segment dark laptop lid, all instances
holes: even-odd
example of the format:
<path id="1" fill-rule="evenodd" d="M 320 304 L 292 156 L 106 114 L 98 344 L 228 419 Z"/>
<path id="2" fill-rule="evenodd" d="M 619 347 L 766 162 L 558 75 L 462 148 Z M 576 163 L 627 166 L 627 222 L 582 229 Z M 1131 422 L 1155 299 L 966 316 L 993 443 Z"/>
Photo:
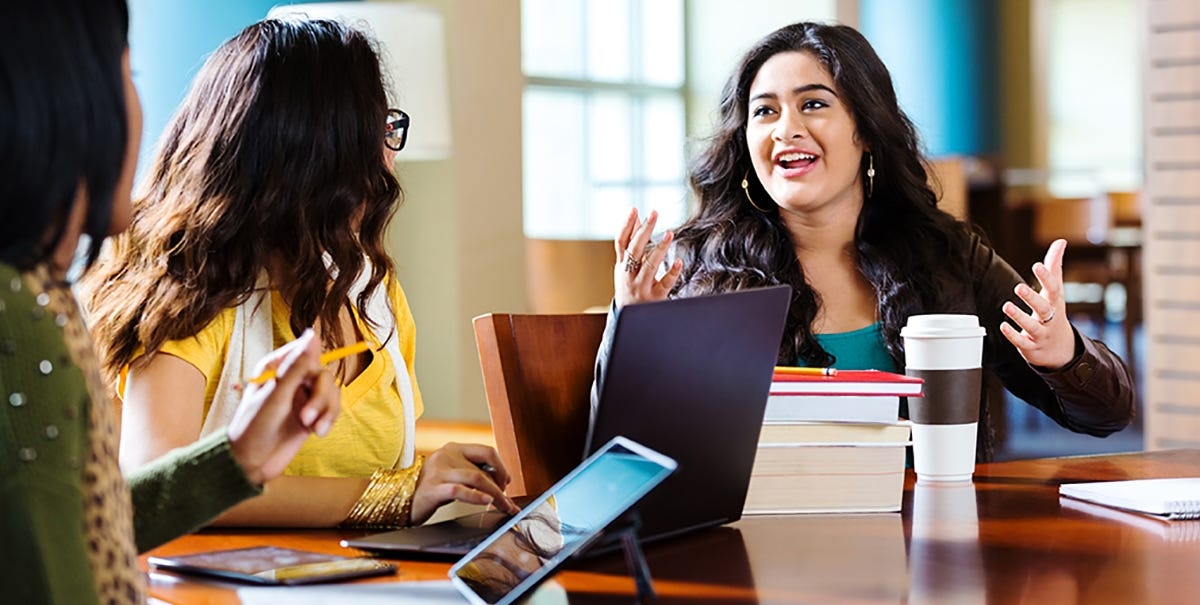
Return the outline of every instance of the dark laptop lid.
<path id="1" fill-rule="evenodd" d="M 638 504 L 642 539 L 661 538 L 704 527 L 736 521 L 741 516 L 791 293 L 786 285 L 730 293 L 625 306 L 620 309 L 597 404 L 589 427 L 587 453 L 621 434 L 677 460 L 680 469 Z"/>

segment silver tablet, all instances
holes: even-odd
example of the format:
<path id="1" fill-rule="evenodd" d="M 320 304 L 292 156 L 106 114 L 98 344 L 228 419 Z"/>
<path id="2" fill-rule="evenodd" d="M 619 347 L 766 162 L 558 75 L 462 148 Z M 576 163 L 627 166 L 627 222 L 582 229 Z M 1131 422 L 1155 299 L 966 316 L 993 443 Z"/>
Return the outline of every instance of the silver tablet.
<path id="1" fill-rule="evenodd" d="M 605 528 L 676 469 L 675 461 L 628 439 L 617 436 L 599 449 L 569 474 L 505 523 L 451 568 L 449 575 L 455 585 L 473 604 L 508 605 L 525 595 L 553 573 L 563 562 L 598 536 Z"/>

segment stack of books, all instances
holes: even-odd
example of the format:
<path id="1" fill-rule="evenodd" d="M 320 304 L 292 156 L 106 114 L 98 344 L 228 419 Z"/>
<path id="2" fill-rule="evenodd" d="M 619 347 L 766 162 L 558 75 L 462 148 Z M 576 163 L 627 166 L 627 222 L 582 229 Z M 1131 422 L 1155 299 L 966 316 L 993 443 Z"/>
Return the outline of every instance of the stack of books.
<path id="1" fill-rule="evenodd" d="M 879 371 L 843 371 L 831 376 L 797 372 L 787 368 L 778 368 L 773 381 L 744 510 L 744 515 L 813 512 L 891 512 L 900 510 L 905 466 L 905 451 L 910 442 L 910 423 L 898 419 L 900 396 L 920 396 L 923 383 L 920 379 Z"/>

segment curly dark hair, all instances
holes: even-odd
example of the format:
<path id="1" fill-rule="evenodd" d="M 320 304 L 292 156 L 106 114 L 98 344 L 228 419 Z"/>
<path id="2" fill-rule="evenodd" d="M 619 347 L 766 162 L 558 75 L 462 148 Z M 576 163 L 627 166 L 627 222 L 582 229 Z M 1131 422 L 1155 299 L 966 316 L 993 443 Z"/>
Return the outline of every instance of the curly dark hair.
<path id="1" fill-rule="evenodd" d="M 746 137 L 750 87 L 763 64 L 778 53 L 805 52 L 817 58 L 829 72 L 856 125 L 858 140 L 873 154 L 875 174 L 871 192 L 858 219 L 854 241 L 860 270 L 876 292 L 881 323 L 891 356 L 902 366 L 903 352 L 899 332 L 907 317 L 936 307 L 940 283 L 961 283 L 968 276 L 968 262 L 962 252 L 969 243 L 971 229 L 936 207 L 937 197 L 928 182 L 927 165 L 913 124 L 899 107 L 888 70 L 861 33 L 847 26 L 802 22 L 783 27 L 762 39 L 747 52 L 728 81 L 719 106 L 719 125 L 690 168 L 690 182 L 698 201 L 698 209 L 676 232 L 676 250 L 685 267 L 673 294 L 695 295 L 779 284 L 791 285 L 794 292 L 778 360 L 782 364 L 809 363 L 828 366 L 835 361 L 814 339 L 811 327 L 821 304 L 818 294 L 808 285 L 794 250 L 793 239 L 776 210 L 760 211 L 750 204 L 740 185 L 743 178 L 749 179 L 749 193 L 757 200 L 771 200 L 753 173 Z M 865 154 L 862 168 L 863 190 L 867 192 Z"/>
<path id="2" fill-rule="evenodd" d="M 364 33 L 335 21 L 268 20 L 252 24 L 217 49 L 204 65 L 162 139 L 145 186 L 135 201 L 132 223 L 83 283 L 93 330 L 107 375 L 112 380 L 143 346 L 148 358 L 166 342 L 197 334 L 223 310 L 247 301 L 270 258 L 286 259 L 283 295 L 290 309 L 290 325 L 296 333 L 320 320 L 326 348 L 343 342 L 337 319 L 366 258 L 371 262 L 370 281 L 356 302 L 360 315 L 377 326 L 381 323 L 367 314 L 367 300 L 394 267 L 384 248 L 385 230 L 401 200 L 401 187 L 383 157 L 387 97 L 375 43 Z M 332 276 L 324 255 L 338 271 Z"/>

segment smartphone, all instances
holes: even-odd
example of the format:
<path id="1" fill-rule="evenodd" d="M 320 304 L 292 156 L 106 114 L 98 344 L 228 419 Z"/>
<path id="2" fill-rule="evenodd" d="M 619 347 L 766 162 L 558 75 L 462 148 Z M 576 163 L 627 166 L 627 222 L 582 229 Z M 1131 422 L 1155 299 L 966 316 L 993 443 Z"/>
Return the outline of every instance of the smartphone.
<path id="1" fill-rule="evenodd" d="M 156 569 L 183 574 L 204 576 L 247 583 L 269 585 L 296 585 L 338 581 L 362 577 L 392 574 L 397 570 L 394 564 L 370 558 L 359 558 L 325 554 L 271 546 L 258 546 L 247 548 L 213 551 L 170 557 L 148 557 L 148 563 Z"/>

